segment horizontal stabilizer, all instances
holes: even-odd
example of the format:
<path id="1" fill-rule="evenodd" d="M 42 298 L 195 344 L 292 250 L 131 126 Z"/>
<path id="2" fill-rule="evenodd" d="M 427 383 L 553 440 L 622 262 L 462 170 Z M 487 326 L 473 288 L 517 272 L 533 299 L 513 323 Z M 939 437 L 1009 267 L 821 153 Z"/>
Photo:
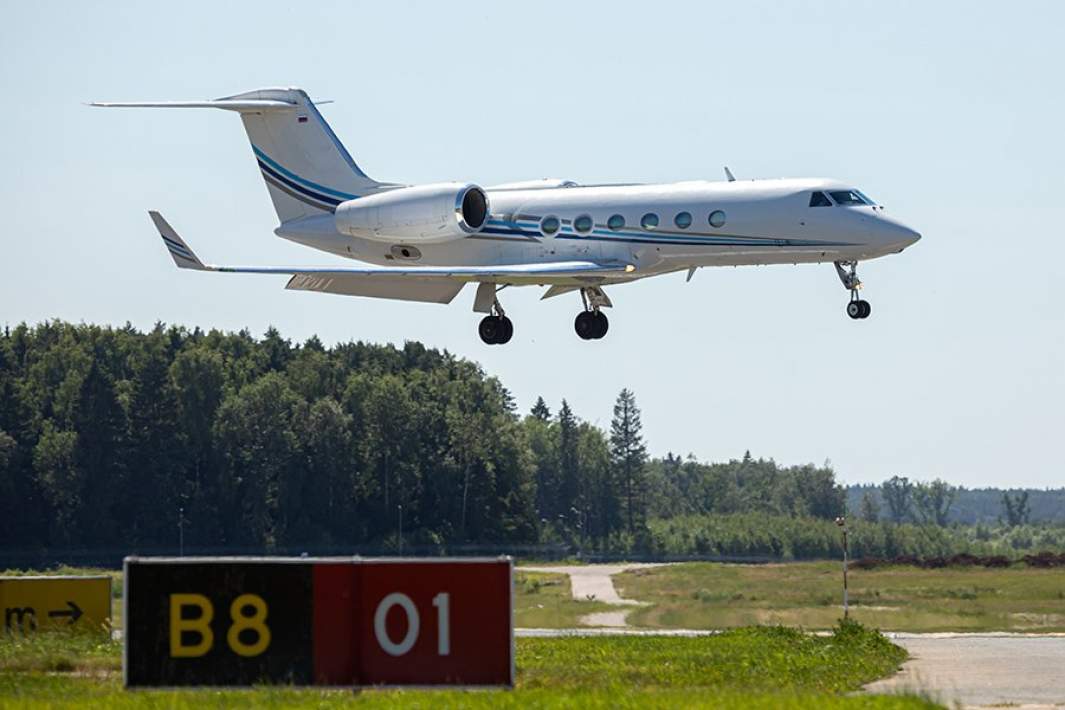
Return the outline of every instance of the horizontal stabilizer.
<path id="1" fill-rule="evenodd" d="M 257 112 L 267 110 L 292 110 L 297 107 L 295 103 L 286 101 L 265 99 L 243 99 L 239 100 L 225 99 L 203 101 L 173 101 L 151 102 L 91 102 L 87 105 L 96 107 L 119 108 L 215 108 L 236 111 Z"/>

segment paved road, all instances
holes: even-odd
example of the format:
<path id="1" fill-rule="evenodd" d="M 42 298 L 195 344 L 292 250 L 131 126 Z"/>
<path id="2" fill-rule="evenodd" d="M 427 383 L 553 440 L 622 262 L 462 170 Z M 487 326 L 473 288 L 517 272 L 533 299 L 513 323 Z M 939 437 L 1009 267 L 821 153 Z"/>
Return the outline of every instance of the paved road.
<path id="1" fill-rule="evenodd" d="M 998 633 L 974 634 L 946 633 L 934 634 L 888 633 L 889 638 L 909 651 L 912 657 L 895 676 L 867 685 L 865 691 L 875 693 L 921 692 L 950 707 L 972 708 L 1009 706 L 1034 710 L 1038 708 L 1065 708 L 1065 634 L 1020 634 Z M 720 630 L 604 628 L 552 629 L 518 628 L 515 635 L 523 637 L 606 636 L 612 635 L 696 637 L 718 634 Z"/>
<path id="2" fill-rule="evenodd" d="M 593 600 L 619 606 L 639 606 L 641 601 L 621 598 L 612 582 L 612 575 L 619 574 L 628 570 L 660 566 L 662 564 L 644 563 L 633 563 L 629 564 L 594 564 L 586 565 L 521 567 L 522 570 L 569 575 L 571 583 L 571 593 L 573 598 L 579 601 Z M 628 609 L 616 611 L 588 613 L 578 620 L 582 625 L 592 627 L 626 628 Z"/>
<path id="3" fill-rule="evenodd" d="M 613 584 L 612 576 L 629 570 L 663 566 L 661 563 L 632 563 L 630 564 L 598 564 L 563 566 L 522 566 L 518 570 L 569 575 L 571 582 L 571 590 L 573 598 L 580 601 L 592 599 L 610 604 L 621 605 L 639 605 L 640 601 L 621 598 Z"/>
<path id="4" fill-rule="evenodd" d="M 889 693 L 913 690 L 924 692 L 940 702 L 953 706 L 976 707 L 1008 704 L 1041 707 L 1065 706 L 1065 635 L 979 634 L 888 634 L 891 639 L 907 649 L 912 657 L 895 676 L 869 685 L 866 690 L 877 693 Z"/>

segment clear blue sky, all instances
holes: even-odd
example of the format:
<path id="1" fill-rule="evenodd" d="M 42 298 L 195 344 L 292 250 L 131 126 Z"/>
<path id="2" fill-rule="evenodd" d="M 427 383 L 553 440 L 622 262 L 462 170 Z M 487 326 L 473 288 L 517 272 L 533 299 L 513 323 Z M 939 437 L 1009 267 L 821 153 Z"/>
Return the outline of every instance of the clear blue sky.
<path id="1" fill-rule="evenodd" d="M 8 3 L 0 29 L 3 249 L 0 259 L 0 324 L 61 319 L 149 328 L 155 321 L 262 333 L 271 323 L 294 339 L 420 341 L 478 361 L 507 385 L 524 411 L 542 394 L 554 409 L 565 396 L 581 417 L 606 426 L 615 395 L 625 385 L 636 391 L 652 453 L 674 451 L 715 461 L 751 452 L 787 463 L 832 461 L 846 482 L 878 481 L 894 474 L 966 484 L 1056 486 L 1065 483 L 1060 443 L 1065 424 L 1065 330 L 1060 293 L 1065 252 L 1063 225 L 1065 93 L 1062 89 L 1064 5 L 1054 2 L 973 3 L 969 2 L 662 2 L 647 3 L 292 3 Z M 614 288 L 610 336 L 599 342 L 580 342 L 572 331 L 577 295 L 538 303 L 538 288 L 505 292 L 517 335 L 508 347 L 484 347 L 476 337 L 471 287 L 449 307 L 284 292 L 284 278 L 177 272 L 153 230 L 145 210 L 159 208 L 208 261 L 245 264 L 336 264 L 327 256 L 273 237 L 274 215 L 237 116 L 215 111 L 105 111 L 82 106 L 82 101 L 207 98 L 273 85 L 299 85 L 316 98 L 337 100 L 322 110 L 360 165 L 375 178 L 413 183 L 458 179 L 487 183 L 548 176 L 594 181 L 720 179 L 725 163 L 740 177 L 829 176 L 851 181 L 925 236 L 906 253 L 862 265 L 872 318 L 854 323 L 843 314 L 846 294 L 829 265 L 704 269 L 687 285 L 682 274 Z"/>

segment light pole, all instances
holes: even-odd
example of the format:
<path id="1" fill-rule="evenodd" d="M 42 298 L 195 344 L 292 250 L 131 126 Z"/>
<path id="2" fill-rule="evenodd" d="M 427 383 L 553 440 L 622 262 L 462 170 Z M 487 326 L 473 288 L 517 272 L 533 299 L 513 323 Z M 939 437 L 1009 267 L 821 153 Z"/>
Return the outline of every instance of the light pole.
<path id="1" fill-rule="evenodd" d="M 403 508 L 401 504 L 397 505 L 398 511 L 398 553 L 401 557 L 403 553 Z"/>
<path id="2" fill-rule="evenodd" d="M 848 546 L 846 520 L 843 516 L 835 518 L 835 523 L 840 527 L 842 535 L 843 555 L 843 601 L 844 619 L 849 619 L 849 613 L 848 584 L 847 576 L 848 568 Z"/>
<path id="3" fill-rule="evenodd" d="M 179 507 L 179 518 L 178 522 L 179 534 L 179 556 L 183 557 L 184 555 L 183 533 L 184 517 L 184 511 L 183 507 Z"/>

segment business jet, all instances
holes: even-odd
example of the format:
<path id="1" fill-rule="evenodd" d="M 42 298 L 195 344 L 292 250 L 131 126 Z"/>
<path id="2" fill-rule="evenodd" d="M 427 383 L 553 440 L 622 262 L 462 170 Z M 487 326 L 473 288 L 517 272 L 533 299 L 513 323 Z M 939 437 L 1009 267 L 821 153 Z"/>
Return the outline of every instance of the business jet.
<path id="1" fill-rule="evenodd" d="M 375 181 L 358 167 L 307 94 L 298 88 L 271 88 L 211 100 L 90 104 L 105 107 L 217 108 L 239 113 L 280 223 L 274 232 L 279 237 L 369 265 L 352 267 L 255 267 L 216 266 L 204 263 L 156 210 L 149 213 L 177 267 L 201 271 L 290 275 L 286 289 L 449 304 L 468 283 L 477 283 L 473 311 L 486 314 L 477 328 L 484 344 L 508 343 L 515 329 L 500 302 L 500 292 L 509 286 L 547 286 L 543 299 L 577 291 L 583 306 L 573 323 L 578 337 L 598 340 L 608 332 L 608 318 L 602 310 L 613 305 L 604 288 L 667 273 L 686 272 L 688 281 L 700 266 L 832 263 L 844 288 L 851 294 L 845 310 L 850 319 L 867 319 L 872 308 L 859 294 L 858 262 L 900 252 L 921 238 L 917 232 L 885 213 L 884 208 L 848 183 L 824 179 L 736 180 L 726 166 L 724 181 L 693 181 L 662 184 L 584 184 L 562 179 L 545 179 L 486 186 L 468 182 L 446 182 L 414 186 Z"/>

